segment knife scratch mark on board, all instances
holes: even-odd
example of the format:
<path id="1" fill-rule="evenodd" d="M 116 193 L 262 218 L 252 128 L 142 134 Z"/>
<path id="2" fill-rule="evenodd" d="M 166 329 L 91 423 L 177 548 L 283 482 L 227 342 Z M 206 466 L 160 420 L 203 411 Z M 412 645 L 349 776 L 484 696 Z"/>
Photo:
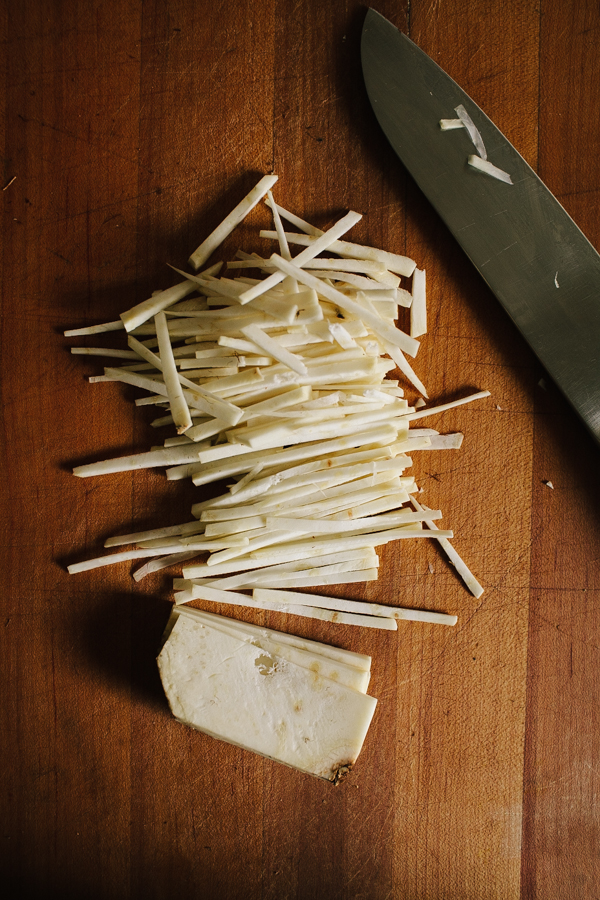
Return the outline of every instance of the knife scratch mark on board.
<path id="1" fill-rule="evenodd" d="M 503 253 L 510 249 L 512 247 L 518 244 L 518 241 L 515 241 L 511 243 L 511 244 L 499 251 L 497 255 L 500 255 L 500 253 Z"/>

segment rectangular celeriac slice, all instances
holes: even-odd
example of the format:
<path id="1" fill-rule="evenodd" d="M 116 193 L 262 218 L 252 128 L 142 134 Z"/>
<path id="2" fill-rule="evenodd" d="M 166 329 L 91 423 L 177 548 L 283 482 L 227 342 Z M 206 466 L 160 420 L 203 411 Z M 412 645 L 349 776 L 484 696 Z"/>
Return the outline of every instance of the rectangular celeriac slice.
<path id="1" fill-rule="evenodd" d="M 179 616 L 158 656 L 159 672 L 171 710 L 178 720 L 206 734 L 280 762 L 336 784 L 351 770 L 360 752 L 376 707 L 376 699 L 295 664 L 281 657 L 185 616 Z"/>

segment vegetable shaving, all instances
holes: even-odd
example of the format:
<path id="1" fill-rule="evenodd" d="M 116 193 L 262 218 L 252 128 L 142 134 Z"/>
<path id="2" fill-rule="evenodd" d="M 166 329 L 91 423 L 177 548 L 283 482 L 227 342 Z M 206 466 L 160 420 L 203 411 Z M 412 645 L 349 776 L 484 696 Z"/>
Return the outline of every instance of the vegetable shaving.
<path id="1" fill-rule="evenodd" d="M 461 104 L 454 109 L 459 119 L 441 119 L 439 123 L 441 130 L 448 131 L 462 128 L 466 129 L 477 151 L 477 155 L 473 154 L 468 156 L 468 165 L 475 169 L 496 179 L 509 184 L 513 184 L 510 174 L 494 165 L 488 160 L 487 153 L 482 136 L 464 106 Z"/>

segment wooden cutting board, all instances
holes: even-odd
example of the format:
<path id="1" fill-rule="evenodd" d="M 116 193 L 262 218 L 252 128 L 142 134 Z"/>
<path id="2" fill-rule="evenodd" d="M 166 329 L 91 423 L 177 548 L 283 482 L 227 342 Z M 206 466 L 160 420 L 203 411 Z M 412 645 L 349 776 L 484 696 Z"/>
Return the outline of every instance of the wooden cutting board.
<path id="1" fill-rule="evenodd" d="M 362 85 L 358 47 L 365 6 L 342 0 L 209 4 L 181 0 L 20 3 L 3 4 L 2 305 L 2 559 L 0 869 L 10 895 L 106 898 L 444 898 L 596 898 L 600 890 L 598 702 L 600 511 L 599 452 L 429 206 L 404 173 L 377 127 Z M 458 548 L 486 589 L 479 601 L 468 594 L 434 546 L 421 541 L 385 549 L 379 586 L 357 596 L 458 614 L 455 629 L 408 624 L 392 635 L 269 614 L 260 622 L 372 655 L 377 712 L 355 770 L 338 788 L 188 730 L 170 717 L 154 660 L 172 600 L 168 579 L 158 575 L 136 584 L 126 563 L 71 577 L 65 565 L 99 553 L 107 535 L 182 520 L 198 495 L 187 482 L 169 483 L 156 471 L 77 480 L 70 471 L 78 463 L 148 448 L 159 440 L 133 389 L 86 382 L 103 364 L 70 354 L 66 329 L 116 319 L 121 311 L 174 282 L 166 263 L 182 267 L 192 251 L 264 172 L 278 173 L 277 200 L 322 227 L 350 208 L 365 214 L 352 238 L 413 257 L 427 272 L 431 327 L 414 364 L 436 402 L 487 387 L 491 398 L 437 417 L 436 428 L 465 432 L 462 450 L 415 454 L 414 470 L 428 505 L 441 508 Z M 407 33 L 466 89 L 539 173 L 596 246 L 600 246 L 599 16 L 596 2 L 381 1 L 376 8 Z M 270 225 L 266 208 L 257 208 L 227 247 L 246 246 L 252 229 Z"/>

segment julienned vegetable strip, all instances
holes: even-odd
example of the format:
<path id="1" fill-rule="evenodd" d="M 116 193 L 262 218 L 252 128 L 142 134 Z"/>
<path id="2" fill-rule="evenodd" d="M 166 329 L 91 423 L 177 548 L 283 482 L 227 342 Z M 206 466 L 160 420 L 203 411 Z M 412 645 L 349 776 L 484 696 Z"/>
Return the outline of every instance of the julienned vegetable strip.
<path id="1" fill-rule="evenodd" d="M 487 160 L 483 160 L 473 154 L 468 157 L 468 162 L 470 166 L 508 184 L 513 184 L 510 174 L 497 167 Z"/>
<path id="2" fill-rule="evenodd" d="M 274 185 L 278 177 L 274 175 L 265 175 L 258 183 L 246 196 L 226 217 L 221 223 L 200 245 L 191 255 L 189 261 L 190 265 L 196 270 L 208 259 L 213 252 L 256 205 Z"/>
<path id="3" fill-rule="evenodd" d="M 251 274 L 222 277 L 220 262 L 196 276 L 180 271 L 185 280 L 124 313 L 120 321 L 68 332 L 75 336 L 127 329 L 127 350 L 73 348 L 73 353 L 121 357 L 126 365 L 107 367 L 99 380 L 118 380 L 150 392 L 136 403 L 168 407 L 153 425 L 173 425 L 178 434 L 146 452 L 76 467 L 75 474 L 85 476 L 165 466 L 168 479 L 191 478 L 196 487 L 225 480 L 222 492 L 192 504 L 193 521 L 109 538 L 104 546 L 121 550 L 68 567 L 72 573 L 135 559 L 146 560 L 133 576 L 137 580 L 173 564 L 183 564 L 183 578 L 174 579 L 177 605 L 198 599 L 276 610 L 336 622 L 395 630 L 398 619 L 454 625 L 455 616 L 298 592 L 321 586 L 375 582 L 380 564 L 375 548 L 394 540 L 437 539 L 471 591 L 478 597 L 483 590 L 449 543 L 453 531 L 435 526 L 442 513 L 419 505 L 413 496 L 419 487 L 407 470 L 417 449 L 458 449 L 463 435 L 441 435 L 433 429 L 409 428 L 414 421 L 490 395 L 486 390 L 440 406 L 425 406 L 426 389 L 403 354 L 414 356 L 427 329 L 425 273 L 404 257 L 338 239 L 362 218 L 352 211 L 324 232 L 276 205 L 270 192 L 276 176 L 268 176 L 231 212 L 192 256 L 198 267 L 264 195 L 274 214 L 275 232 L 260 232 L 277 240 L 279 251 L 267 259 L 239 250 L 230 268 Z M 398 380 L 389 377 L 392 368 L 421 394 L 411 406 Z M 410 307 L 410 335 L 396 325 L 399 307 Z M 284 233 L 281 218 L 300 228 L 303 234 Z M 293 258 L 288 245 L 301 243 L 306 248 Z"/>
<path id="4" fill-rule="evenodd" d="M 426 519 L 425 522 L 428 527 L 435 535 L 450 561 L 472 594 L 477 598 L 483 594 L 484 590 L 447 538 L 441 536 L 438 532 L 437 526 L 432 519 Z M 429 512 L 426 508 L 420 505 L 416 499 L 412 497 L 411 502 L 416 510 L 420 512 Z"/>
<path id="5" fill-rule="evenodd" d="M 299 254 L 295 261 L 295 266 L 301 266 L 305 262 L 314 258 L 321 252 L 329 248 L 341 235 L 345 233 L 363 217 L 359 214 L 351 211 L 328 230 L 317 238 L 303 251 Z M 277 286 L 283 279 L 285 274 L 294 274 L 288 273 L 275 272 L 264 281 L 245 291 L 240 297 L 240 303 L 247 303 L 269 290 Z"/>
<path id="6" fill-rule="evenodd" d="M 483 140 L 479 131 L 473 122 L 470 116 L 463 105 L 461 104 L 454 109 L 461 121 L 468 132 L 481 160 L 487 160 L 487 154 Z"/>

